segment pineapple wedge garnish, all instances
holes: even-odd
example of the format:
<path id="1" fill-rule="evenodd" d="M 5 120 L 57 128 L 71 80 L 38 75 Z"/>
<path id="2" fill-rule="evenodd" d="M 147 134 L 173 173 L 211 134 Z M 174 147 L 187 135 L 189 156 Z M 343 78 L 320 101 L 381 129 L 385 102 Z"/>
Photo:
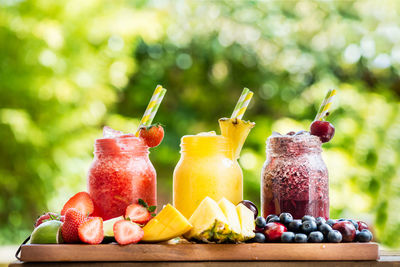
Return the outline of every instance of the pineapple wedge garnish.
<path id="1" fill-rule="evenodd" d="M 144 235 L 141 241 L 150 242 L 159 242 L 169 240 L 173 238 L 178 237 L 189 231 L 192 227 L 188 220 L 175 208 L 171 205 L 167 204 L 160 212 L 143 227 Z"/>
<path id="2" fill-rule="evenodd" d="M 242 241 L 241 234 L 241 226 L 238 214 L 236 208 L 236 206 L 231 202 L 225 198 L 222 198 L 218 203 L 219 206 L 227 219 L 229 224 L 232 231 L 232 232 L 229 238 L 231 242 L 235 242 Z"/>
<path id="3" fill-rule="evenodd" d="M 236 118 L 219 118 L 219 123 L 221 131 L 221 135 L 227 137 L 230 141 L 231 147 L 233 154 L 233 159 L 237 159 L 240 157 L 240 153 L 246 139 L 251 129 L 255 126 L 255 122 L 246 121 Z"/>
<path id="4" fill-rule="evenodd" d="M 228 239 L 232 232 L 227 219 L 222 211 L 218 205 L 214 200 L 209 197 L 205 197 L 196 209 L 188 221 L 194 226 L 191 230 L 184 235 L 187 240 L 194 239 L 204 242 L 216 242 L 221 243 Z"/>
<path id="5" fill-rule="evenodd" d="M 241 241 L 245 241 L 250 239 L 254 237 L 255 236 L 254 229 L 255 231 L 254 213 L 249 209 L 247 207 L 240 203 L 236 207 L 237 212 L 241 226 Z"/>

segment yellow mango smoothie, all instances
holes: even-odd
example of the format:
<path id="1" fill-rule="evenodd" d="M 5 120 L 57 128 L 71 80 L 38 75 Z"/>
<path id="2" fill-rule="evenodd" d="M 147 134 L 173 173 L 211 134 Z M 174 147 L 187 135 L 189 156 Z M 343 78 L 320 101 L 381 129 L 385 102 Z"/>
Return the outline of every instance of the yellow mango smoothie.
<path id="1" fill-rule="evenodd" d="M 254 123 L 248 122 L 236 118 L 234 119 L 220 119 L 221 136 L 214 133 L 203 133 L 196 135 L 191 135 L 183 136 L 181 140 L 181 156 L 180 160 L 175 168 L 173 178 L 173 202 L 175 207 L 188 219 L 200 203 L 207 196 L 217 201 L 224 197 L 235 204 L 239 203 L 243 198 L 243 174 L 237 160 L 244 142 Z"/>
<path id="2" fill-rule="evenodd" d="M 184 136 L 181 140 L 181 158 L 176 167 L 174 173 L 173 188 L 174 186 L 174 206 L 188 219 L 203 199 L 208 196 L 216 201 L 224 197 L 234 203 L 239 203 L 243 198 L 243 178 L 242 171 L 236 159 L 232 157 L 233 153 L 227 138 L 220 135 L 203 134 L 199 135 Z"/>

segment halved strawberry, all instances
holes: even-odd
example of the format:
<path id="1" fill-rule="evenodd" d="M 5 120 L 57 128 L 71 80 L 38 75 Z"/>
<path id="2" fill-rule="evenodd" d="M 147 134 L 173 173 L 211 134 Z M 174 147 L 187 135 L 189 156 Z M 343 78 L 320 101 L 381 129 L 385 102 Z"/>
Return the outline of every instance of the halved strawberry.
<path id="1" fill-rule="evenodd" d="M 55 213 L 51 212 L 48 212 L 40 216 L 37 220 L 35 224 L 35 228 L 37 227 L 44 222 L 52 220 L 57 220 L 61 221 L 61 217 L 60 214 Z"/>
<path id="2" fill-rule="evenodd" d="M 144 224 L 148 222 L 152 217 L 148 209 L 142 205 L 137 203 L 136 203 L 129 205 L 126 209 L 125 218 L 129 219 L 133 222 L 140 224 Z"/>
<path id="3" fill-rule="evenodd" d="M 164 135 L 164 130 L 162 126 L 160 125 L 150 125 L 152 126 L 144 127 L 146 126 L 141 127 L 139 134 L 140 138 L 142 138 L 148 147 L 155 147 L 159 145 L 163 139 Z"/>
<path id="4" fill-rule="evenodd" d="M 77 209 L 78 210 L 83 214 L 87 216 L 92 214 L 94 210 L 94 206 L 93 202 L 90 197 L 90 195 L 86 192 L 79 192 L 72 197 L 65 203 L 60 215 L 64 215 L 67 211 L 68 209 L 73 208 Z"/>
<path id="5" fill-rule="evenodd" d="M 79 210 L 72 208 L 71 208 L 66 211 L 64 222 L 61 227 L 61 232 L 63 240 L 66 243 L 76 243 L 80 241 L 78 231 L 80 225 L 86 221 L 86 216 L 83 215 Z"/>
<path id="6" fill-rule="evenodd" d="M 139 225 L 128 220 L 121 220 L 115 223 L 114 224 L 113 229 L 115 240 L 121 245 L 133 244 L 137 243 L 142 239 L 144 235 L 144 231 L 143 230 Z"/>
<path id="7" fill-rule="evenodd" d="M 94 217 L 89 219 L 88 219 L 79 226 L 78 231 L 79 238 L 82 242 L 90 244 L 100 244 L 103 240 L 104 236 L 103 227 L 103 221 L 101 217 Z"/>

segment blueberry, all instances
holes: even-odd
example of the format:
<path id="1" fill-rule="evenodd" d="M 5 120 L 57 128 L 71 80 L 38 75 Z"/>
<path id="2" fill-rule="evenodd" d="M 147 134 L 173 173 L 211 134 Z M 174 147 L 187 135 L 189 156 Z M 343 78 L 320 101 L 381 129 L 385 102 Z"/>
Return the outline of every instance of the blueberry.
<path id="1" fill-rule="evenodd" d="M 276 222 L 280 223 L 280 220 L 278 216 L 274 216 L 276 217 L 273 217 L 267 221 L 268 223 L 272 222 Z"/>
<path id="2" fill-rule="evenodd" d="M 314 221 L 315 223 L 315 218 L 313 216 L 309 215 L 304 215 L 302 218 L 303 223 L 305 221 Z"/>
<path id="3" fill-rule="evenodd" d="M 339 221 L 347 221 L 347 219 L 343 218 L 338 219 L 340 220 L 336 220 Z"/>
<path id="4" fill-rule="evenodd" d="M 328 233 L 328 241 L 332 243 L 340 243 L 342 240 L 342 236 L 340 232 L 336 230 L 333 230 Z"/>
<path id="5" fill-rule="evenodd" d="M 316 225 L 315 221 L 311 221 L 307 220 L 308 221 L 304 221 L 301 227 L 302 232 L 306 234 L 308 234 L 312 232 L 317 230 L 317 223 Z"/>
<path id="6" fill-rule="evenodd" d="M 295 232 L 299 232 L 301 231 L 302 221 L 298 219 L 297 219 L 293 220 L 293 221 L 289 223 L 288 228 L 290 231 Z"/>
<path id="7" fill-rule="evenodd" d="M 319 226 L 321 224 L 326 223 L 326 220 L 322 217 L 317 217 L 316 220 L 317 225 Z"/>
<path id="8" fill-rule="evenodd" d="M 335 225 L 336 221 L 337 220 L 329 219 L 325 222 L 332 227 L 333 225 L 334 223 Z"/>
<path id="9" fill-rule="evenodd" d="M 278 217 L 278 216 L 274 214 L 271 214 L 266 217 L 266 221 L 269 222 L 270 219 L 274 217 Z"/>
<path id="10" fill-rule="evenodd" d="M 356 230 L 358 230 L 358 226 L 359 228 L 357 221 L 356 221 L 352 219 L 348 219 L 348 221 L 350 221 L 354 226 Z"/>
<path id="11" fill-rule="evenodd" d="M 281 223 L 286 224 L 288 224 L 293 221 L 293 218 L 291 214 L 289 213 L 281 213 L 279 217 Z"/>
<path id="12" fill-rule="evenodd" d="M 295 236 L 296 235 L 292 232 L 286 232 L 282 233 L 281 237 L 281 241 L 285 243 L 290 243 L 294 242 Z"/>
<path id="13" fill-rule="evenodd" d="M 366 229 L 364 229 L 356 235 L 356 240 L 359 242 L 367 242 L 371 241 L 373 236 L 371 232 L 368 230 Z"/>
<path id="14" fill-rule="evenodd" d="M 310 233 L 308 237 L 308 242 L 315 243 L 321 243 L 323 241 L 324 237 L 324 236 L 321 232 L 317 231 L 314 231 Z"/>
<path id="15" fill-rule="evenodd" d="M 300 233 L 298 233 L 295 235 L 294 242 L 299 243 L 306 243 L 307 241 L 307 235 Z"/>
<path id="16" fill-rule="evenodd" d="M 325 223 L 322 224 L 321 223 L 318 227 L 318 229 L 321 233 L 322 232 L 326 237 L 331 230 L 332 232 L 332 227 L 329 225 Z"/>
<path id="17" fill-rule="evenodd" d="M 262 233 L 256 233 L 254 239 L 253 237 L 254 242 L 261 243 L 265 243 L 266 238 L 264 234 Z"/>
<path id="18" fill-rule="evenodd" d="M 266 225 L 267 224 L 265 219 L 264 218 L 260 216 L 261 217 L 257 217 L 255 221 L 256 226 L 260 228 L 264 228 Z"/>

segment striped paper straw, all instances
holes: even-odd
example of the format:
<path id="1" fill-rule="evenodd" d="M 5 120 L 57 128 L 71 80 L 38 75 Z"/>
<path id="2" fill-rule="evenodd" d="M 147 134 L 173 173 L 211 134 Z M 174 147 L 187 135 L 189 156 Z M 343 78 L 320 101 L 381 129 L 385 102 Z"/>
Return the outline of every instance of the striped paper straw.
<path id="1" fill-rule="evenodd" d="M 237 115 L 238 120 L 239 119 L 242 119 L 243 116 L 253 96 L 253 92 L 249 91 L 245 98 L 243 103 Z"/>
<path id="2" fill-rule="evenodd" d="M 240 97 L 237 103 L 231 116 L 231 118 L 236 118 L 240 109 L 241 108 L 247 94 L 248 94 L 249 90 L 248 88 L 244 88 Z"/>
<path id="3" fill-rule="evenodd" d="M 155 106 L 153 108 L 149 118 L 145 126 L 149 126 L 151 125 L 154 118 L 157 112 L 164 97 L 167 90 L 166 89 L 162 89 L 162 91 L 160 93 Z"/>
<path id="4" fill-rule="evenodd" d="M 335 89 L 329 89 L 321 105 L 315 118 L 315 121 L 319 120 L 323 120 L 325 116 L 327 116 L 328 111 L 329 113 L 329 108 L 331 107 L 332 103 L 337 92 Z"/>
<path id="5" fill-rule="evenodd" d="M 148 105 L 140 122 L 136 134 L 137 137 L 139 133 L 141 127 L 147 125 L 148 122 L 154 107 L 157 105 L 157 101 L 163 89 L 161 85 L 157 85 L 156 89 L 155 89 L 153 94 Z"/>

